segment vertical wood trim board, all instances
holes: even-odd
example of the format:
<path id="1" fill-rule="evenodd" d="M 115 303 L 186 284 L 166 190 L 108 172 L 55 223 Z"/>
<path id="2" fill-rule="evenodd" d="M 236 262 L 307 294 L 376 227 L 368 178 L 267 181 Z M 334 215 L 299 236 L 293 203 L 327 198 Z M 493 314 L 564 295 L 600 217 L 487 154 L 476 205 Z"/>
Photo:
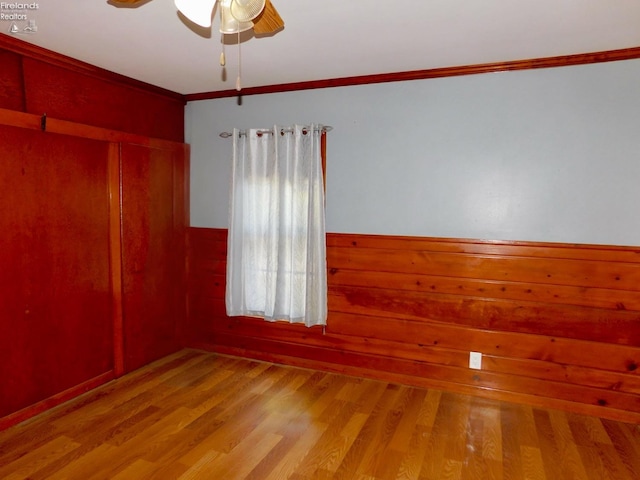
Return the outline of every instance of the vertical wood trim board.
<path id="1" fill-rule="evenodd" d="M 181 277 L 177 280 L 179 286 L 178 290 L 180 295 L 182 308 L 181 311 L 181 321 L 177 322 L 177 328 L 176 335 L 180 345 L 185 345 L 186 327 L 186 323 L 188 316 L 188 303 L 187 298 L 189 262 L 187 253 L 188 247 L 188 227 L 190 224 L 190 145 L 184 144 L 179 158 L 174 164 L 174 191 L 176 195 L 173 206 L 174 210 L 174 229 L 177 237 L 175 240 L 176 244 L 177 256 L 181 264 L 180 269 Z"/>
<path id="2" fill-rule="evenodd" d="M 121 164 L 120 143 L 110 143 L 108 157 L 109 195 L 110 239 L 110 275 L 112 294 L 112 309 L 114 344 L 114 373 L 117 378 L 124 373 L 124 354 L 123 311 L 122 307 L 123 297 L 122 274 L 122 236 L 121 229 L 122 221 L 121 214 L 122 210 L 121 181 Z"/>
<path id="3" fill-rule="evenodd" d="M 189 300 L 188 345 L 224 352 L 438 388 L 631 421 L 640 420 L 640 248 L 629 247 L 523 242 L 509 242 L 328 233 L 327 239 L 329 311 L 326 335 L 319 329 L 226 315 L 224 304 L 227 230 L 190 227 L 189 233 Z M 469 369 L 469 351 L 482 352 L 482 370 Z"/>

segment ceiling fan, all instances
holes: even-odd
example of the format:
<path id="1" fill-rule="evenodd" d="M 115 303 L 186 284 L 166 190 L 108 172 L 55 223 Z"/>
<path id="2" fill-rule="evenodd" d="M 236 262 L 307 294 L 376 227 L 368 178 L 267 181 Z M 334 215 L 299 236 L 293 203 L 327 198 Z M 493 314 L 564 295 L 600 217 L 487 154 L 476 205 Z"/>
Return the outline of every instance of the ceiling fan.
<path id="1" fill-rule="evenodd" d="M 221 19 L 220 32 L 224 34 L 233 34 L 248 30 L 252 28 L 255 35 L 267 35 L 275 33 L 284 27 L 284 22 L 270 0 L 174 0 L 175 5 L 182 14 L 194 23 L 207 28 L 212 25 L 212 14 L 217 2 Z M 117 3 L 132 5 L 145 3 L 150 0 L 113 0 Z"/>
<path id="2" fill-rule="evenodd" d="M 236 82 L 236 90 L 241 91 L 240 33 L 252 29 L 255 35 L 269 35 L 277 32 L 284 27 L 284 22 L 272 4 L 270 0 L 173 0 L 178 11 L 191 21 L 205 28 L 211 27 L 213 12 L 217 3 L 220 16 L 220 31 L 223 35 L 238 34 L 238 74 Z M 112 0 L 116 3 L 127 4 L 132 6 L 148 2 L 150 0 Z M 220 64 L 223 68 L 226 65 L 224 43 L 222 39 L 222 51 L 220 57 Z"/>

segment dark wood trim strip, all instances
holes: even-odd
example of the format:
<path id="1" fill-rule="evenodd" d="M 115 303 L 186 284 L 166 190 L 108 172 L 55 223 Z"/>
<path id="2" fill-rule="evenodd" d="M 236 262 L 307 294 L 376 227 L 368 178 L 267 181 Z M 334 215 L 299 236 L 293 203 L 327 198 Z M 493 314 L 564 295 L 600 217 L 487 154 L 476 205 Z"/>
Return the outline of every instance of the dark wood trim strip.
<path id="1" fill-rule="evenodd" d="M 4 417 L 0 418 L 0 431 L 2 431 L 63 403 L 106 383 L 114 379 L 114 375 L 113 371 L 109 371 L 68 389 L 30 406 Z"/>
<path id="2" fill-rule="evenodd" d="M 110 216 L 109 239 L 111 262 L 110 278 L 112 293 L 113 348 L 114 374 L 117 378 L 124 374 L 124 332 L 123 310 L 122 253 L 122 236 L 121 229 L 122 221 L 121 217 L 122 207 L 121 182 L 121 162 L 120 143 L 110 143 L 108 157 L 109 216 Z"/>
<path id="3" fill-rule="evenodd" d="M 183 349 L 186 343 L 187 331 L 187 324 L 189 313 L 189 300 L 188 295 L 189 273 L 189 261 L 187 252 L 189 248 L 189 233 L 188 228 L 190 224 L 190 145 L 186 144 L 183 146 L 182 161 L 174 162 L 173 180 L 174 184 L 173 188 L 173 192 L 182 192 L 174 198 L 173 212 L 174 225 L 185 226 L 176 230 L 176 234 L 179 236 L 178 244 L 181 251 L 183 275 L 178 279 L 176 279 L 176 284 L 183 297 L 182 309 L 180 313 L 182 320 L 176 323 L 176 334 L 180 347 Z"/>
<path id="4" fill-rule="evenodd" d="M 73 136 L 109 142 L 119 142 L 145 146 L 151 148 L 183 150 L 185 144 L 175 141 L 148 137 L 143 135 L 135 134 L 63 120 L 52 118 L 47 115 L 46 128 L 46 132 Z M 24 128 L 41 130 L 41 115 L 38 115 L 0 108 L 0 124 Z"/>
<path id="5" fill-rule="evenodd" d="M 284 84 L 245 88 L 240 92 L 240 96 L 288 92 L 293 91 L 394 82 L 490 73 L 509 71 L 570 66 L 635 59 L 640 58 L 640 47 L 633 47 L 624 49 L 550 57 L 511 61 L 420 70 L 367 75 L 300 82 Z M 239 96 L 235 89 L 229 90 L 198 93 L 185 95 L 186 101 L 192 101 Z"/>
<path id="6" fill-rule="evenodd" d="M 0 49 L 4 49 L 37 60 L 41 61 L 79 73 L 92 76 L 103 80 L 112 82 L 142 90 L 148 93 L 159 95 L 168 98 L 172 98 L 180 101 L 186 103 L 184 95 L 104 69 L 59 53 L 44 48 L 7 35 L 0 35 Z"/>

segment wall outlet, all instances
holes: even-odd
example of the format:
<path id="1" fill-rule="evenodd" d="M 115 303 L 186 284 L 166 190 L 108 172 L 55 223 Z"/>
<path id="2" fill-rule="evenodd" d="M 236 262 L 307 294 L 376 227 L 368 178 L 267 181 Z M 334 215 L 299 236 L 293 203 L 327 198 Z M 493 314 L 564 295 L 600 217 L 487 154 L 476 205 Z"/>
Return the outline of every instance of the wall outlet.
<path id="1" fill-rule="evenodd" d="M 482 353 L 478 352 L 470 352 L 469 361 L 469 368 L 474 369 L 478 369 L 478 370 L 482 369 Z"/>

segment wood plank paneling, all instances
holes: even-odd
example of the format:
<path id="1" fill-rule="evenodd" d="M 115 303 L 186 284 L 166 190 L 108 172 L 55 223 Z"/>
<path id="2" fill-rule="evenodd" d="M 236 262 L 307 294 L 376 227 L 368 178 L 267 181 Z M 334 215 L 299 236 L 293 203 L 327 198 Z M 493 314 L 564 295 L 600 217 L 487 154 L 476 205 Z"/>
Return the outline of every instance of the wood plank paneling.
<path id="1" fill-rule="evenodd" d="M 1 240 L 0 311 L 0 429 L 12 425 L 122 374 L 126 365 L 130 370 L 181 348 L 186 309 L 186 227 L 188 223 L 188 145 L 50 118 L 45 131 L 40 130 L 40 116 L 0 108 L 0 156 L 3 166 L 0 176 L 3 194 L 0 223 L 5 233 Z M 150 267 L 137 270 L 140 260 L 149 261 Z"/>
<path id="2" fill-rule="evenodd" d="M 1 35 L 0 43 L 0 108 L 48 116 L 73 122 L 151 137 L 180 142 L 184 142 L 184 110 L 185 100 L 182 95 L 114 73 L 28 43 L 8 35 Z"/>
<path id="3" fill-rule="evenodd" d="M 436 276 L 555 285 L 567 285 L 596 288 L 607 288 L 617 290 L 634 290 L 640 281 L 640 265 L 636 263 L 627 263 L 620 261 L 608 262 L 600 260 L 541 257 L 459 252 L 442 252 L 438 250 L 421 250 L 394 248 L 369 248 L 360 246 L 356 248 L 332 248 L 330 258 L 332 271 L 343 269 L 416 274 L 425 273 Z M 375 261 L 375 269 L 369 267 L 371 261 Z M 638 254 L 636 261 L 640 259 Z"/>
<path id="4" fill-rule="evenodd" d="M 457 295 L 424 294 L 384 288 L 373 289 L 362 287 L 330 288 L 329 306 L 336 311 L 365 315 L 429 321 L 455 324 L 484 329 L 548 335 L 623 344 L 636 345 L 640 343 L 640 320 L 637 312 L 621 311 L 613 313 L 609 310 L 577 307 L 573 306 L 561 307 L 557 305 L 525 302 L 508 302 L 488 298 L 464 297 Z"/>
<path id="5" fill-rule="evenodd" d="M 0 108 L 16 110 L 22 111 L 25 107 L 25 102 L 22 78 L 22 58 L 18 54 L 0 49 Z"/>
<path id="6" fill-rule="evenodd" d="M 181 145 L 173 149 L 150 148 L 138 145 L 121 144 L 122 187 L 123 299 L 125 371 L 130 371 L 177 350 L 181 347 L 180 325 L 185 322 L 186 310 L 184 300 L 186 295 L 185 260 L 185 248 L 184 181 L 184 150 Z"/>
<path id="7" fill-rule="evenodd" d="M 184 96 L 51 52 L 8 35 L 0 35 L 0 150 L 2 195 L 0 225 L 4 231 L 1 243 L 0 302 L 0 429 L 18 422 L 124 373 L 126 344 L 130 369 L 176 350 L 182 343 L 182 324 L 186 310 L 185 228 L 188 223 L 188 147 L 181 143 L 184 137 Z M 128 230 L 121 236 L 122 200 L 121 194 L 120 143 L 133 146 L 122 150 L 129 166 L 137 160 L 129 155 L 143 151 L 166 152 L 155 159 L 151 182 L 126 179 L 127 186 L 144 187 L 141 192 L 127 190 L 127 209 L 140 218 L 125 218 Z M 155 267 L 139 272 L 121 269 L 122 238 L 139 235 L 149 243 Z M 127 259 L 140 258 L 139 252 L 126 249 Z M 125 332 L 124 303 L 129 314 L 129 331 Z M 138 204 L 150 190 L 155 197 L 146 203 Z M 131 289 L 127 298 L 122 298 L 124 280 Z M 168 233 L 170 238 L 156 239 L 154 235 Z M 135 302 L 146 302 L 151 308 L 141 307 Z M 170 303 L 172 308 L 157 311 Z"/>
<path id="8" fill-rule="evenodd" d="M 44 48 L 33 43 L 27 42 L 14 35 L 4 35 L 0 37 L 0 49 L 10 51 L 18 54 L 22 56 L 45 62 L 54 65 L 63 67 L 80 74 L 87 75 L 102 79 L 108 81 L 118 83 L 131 88 L 145 90 L 159 95 L 176 99 L 182 101 L 184 100 L 184 96 L 178 93 L 138 80 L 105 69 L 51 50 Z"/>
<path id="9" fill-rule="evenodd" d="M 2 315 L 0 329 L 0 418 L 113 370 L 113 337 L 111 315 L 111 286 L 109 282 L 109 211 L 107 157 L 108 143 L 71 137 L 62 140 L 56 135 L 2 125 L 0 129 L 0 189 L 2 193 L 0 260 L 0 302 Z"/>
<path id="10" fill-rule="evenodd" d="M 422 385 L 435 385 L 455 391 L 572 408 L 605 416 L 640 418 L 640 248 L 634 247 L 537 243 L 341 234 L 327 234 L 329 305 L 328 324 L 324 335 L 321 330 L 245 318 L 226 318 L 224 303 L 224 284 L 226 264 L 226 229 L 190 228 L 189 343 L 196 346 L 290 362 L 300 361 L 335 369 L 346 368 L 370 375 L 382 375 Z M 468 369 L 469 350 L 484 353 L 482 371 Z"/>
<path id="11" fill-rule="evenodd" d="M 158 95 L 79 73 L 41 61 L 25 58 L 23 63 L 26 98 L 26 112 L 40 114 L 45 113 L 49 116 L 74 122 L 176 141 L 182 141 L 184 128 L 184 104 L 174 99 L 164 98 Z"/>

